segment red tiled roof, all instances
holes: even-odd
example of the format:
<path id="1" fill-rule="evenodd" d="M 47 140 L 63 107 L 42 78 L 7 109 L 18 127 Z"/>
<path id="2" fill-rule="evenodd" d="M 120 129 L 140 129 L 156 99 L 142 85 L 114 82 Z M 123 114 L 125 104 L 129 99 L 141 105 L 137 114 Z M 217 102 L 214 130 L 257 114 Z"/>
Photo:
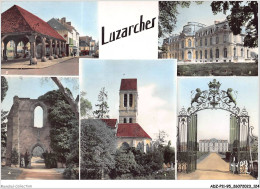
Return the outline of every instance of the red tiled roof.
<path id="1" fill-rule="evenodd" d="M 137 90 L 137 79 L 121 79 L 121 83 L 120 90 Z"/>
<path id="2" fill-rule="evenodd" d="M 126 137 L 143 138 L 147 138 L 151 139 L 151 138 L 143 129 L 138 123 L 121 123 L 123 124 L 118 124 L 117 135 L 117 137 Z"/>
<path id="3" fill-rule="evenodd" d="M 106 125 L 112 128 L 113 129 L 117 128 L 116 127 L 117 119 L 101 119 L 102 121 L 106 123 Z"/>
<path id="4" fill-rule="evenodd" d="M 51 36 L 51 37 L 65 41 L 65 39 L 47 23 L 38 17 L 22 8 L 16 5 L 14 5 L 3 13 L 1 15 L 1 33 L 3 34 L 25 32 L 36 32 L 44 35 Z"/>

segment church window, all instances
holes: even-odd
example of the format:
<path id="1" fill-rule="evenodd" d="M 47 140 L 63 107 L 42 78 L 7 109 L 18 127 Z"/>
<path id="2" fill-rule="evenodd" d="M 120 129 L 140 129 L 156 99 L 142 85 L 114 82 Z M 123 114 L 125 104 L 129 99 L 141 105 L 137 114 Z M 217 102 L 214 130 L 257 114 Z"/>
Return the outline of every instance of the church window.
<path id="1" fill-rule="evenodd" d="M 127 94 L 124 94 L 124 107 L 127 107 Z"/>
<path id="2" fill-rule="evenodd" d="M 34 109 L 34 127 L 41 128 L 43 127 L 43 111 L 42 107 L 38 106 Z"/>

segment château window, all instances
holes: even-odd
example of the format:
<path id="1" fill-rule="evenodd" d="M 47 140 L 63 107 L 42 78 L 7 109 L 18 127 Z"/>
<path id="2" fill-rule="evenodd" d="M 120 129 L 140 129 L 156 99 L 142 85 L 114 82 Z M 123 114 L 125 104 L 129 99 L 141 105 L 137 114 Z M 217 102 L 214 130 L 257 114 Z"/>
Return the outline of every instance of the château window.
<path id="1" fill-rule="evenodd" d="M 216 49 L 216 58 L 219 58 L 219 49 Z"/>
<path id="2" fill-rule="evenodd" d="M 205 38 L 205 46 L 207 46 L 207 38 Z"/>
<path id="3" fill-rule="evenodd" d="M 184 51 L 182 51 L 182 60 L 184 60 Z"/>
<path id="4" fill-rule="evenodd" d="M 236 57 L 236 48 L 232 49 L 234 50 L 234 57 Z"/>
<path id="5" fill-rule="evenodd" d="M 202 39 L 200 39 L 200 46 L 202 46 Z"/>
<path id="6" fill-rule="evenodd" d="M 192 58 L 192 54 L 189 50 L 188 55 L 188 59 L 191 60 Z"/>
<path id="7" fill-rule="evenodd" d="M 249 50 L 247 50 L 247 58 L 249 58 Z"/>
<path id="8" fill-rule="evenodd" d="M 202 51 L 200 51 L 200 59 L 202 59 Z"/>
<path id="9" fill-rule="evenodd" d="M 205 59 L 207 59 L 207 50 L 205 50 Z"/>
<path id="10" fill-rule="evenodd" d="M 212 37 L 210 39 L 210 45 L 212 45 L 213 44 Z"/>
<path id="11" fill-rule="evenodd" d="M 181 44 L 182 48 L 184 48 L 184 42 L 183 40 Z"/>
<path id="12" fill-rule="evenodd" d="M 124 119 L 124 123 L 127 123 L 127 119 L 125 117 Z"/>
<path id="13" fill-rule="evenodd" d="M 223 42 L 226 43 L 227 41 L 227 35 L 225 34 L 223 38 Z"/>
<path id="14" fill-rule="evenodd" d="M 241 57 L 243 57 L 244 56 L 243 49 L 242 47 L 241 49 Z"/>
<path id="15" fill-rule="evenodd" d="M 227 58 L 227 48 L 224 48 L 224 58 Z"/>
<path id="16" fill-rule="evenodd" d="M 129 118 L 129 123 L 132 123 L 132 118 Z"/>
<path id="17" fill-rule="evenodd" d="M 196 51 L 195 55 L 196 53 L 196 59 L 198 59 L 198 51 Z"/>
<path id="18" fill-rule="evenodd" d="M 192 45 L 192 43 L 190 39 L 188 41 L 188 46 L 191 47 Z"/>
<path id="19" fill-rule="evenodd" d="M 127 107 L 127 94 L 124 94 L 124 107 Z"/>
<path id="20" fill-rule="evenodd" d="M 216 40 L 216 44 L 220 43 L 219 42 L 219 37 L 217 35 Z"/>
<path id="21" fill-rule="evenodd" d="M 34 127 L 38 128 L 42 128 L 43 126 L 43 111 L 42 107 L 38 106 L 34 109 Z"/>

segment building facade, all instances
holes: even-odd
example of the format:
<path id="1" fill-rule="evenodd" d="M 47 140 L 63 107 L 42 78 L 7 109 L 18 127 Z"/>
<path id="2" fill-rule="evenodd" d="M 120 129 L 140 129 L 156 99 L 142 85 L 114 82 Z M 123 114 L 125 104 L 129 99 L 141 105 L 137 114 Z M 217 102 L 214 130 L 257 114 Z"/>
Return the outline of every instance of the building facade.
<path id="1" fill-rule="evenodd" d="M 199 151 L 202 152 L 227 152 L 228 150 L 228 140 L 218 140 L 214 138 L 213 139 L 207 140 L 199 140 Z"/>
<path id="2" fill-rule="evenodd" d="M 66 39 L 67 43 L 66 42 L 67 50 L 67 54 L 70 55 L 74 55 L 75 52 L 78 57 L 80 49 L 79 46 L 79 34 L 75 28 L 75 27 L 72 26 L 71 22 L 67 22 L 66 19 L 66 17 L 64 17 L 60 19 L 52 18 L 52 19 L 48 21 L 48 24 L 54 29 L 62 36 Z"/>
<path id="3" fill-rule="evenodd" d="M 162 58 L 171 58 L 176 59 L 180 62 L 205 63 L 216 63 L 231 62 L 235 63 L 240 62 L 254 62 L 253 56 L 251 58 L 251 53 L 255 50 L 244 46 L 244 41 L 245 33 L 238 35 L 234 35 L 229 26 L 227 20 L 221 22 L 215 21 L 213 25 L 207 26 L 203 24 L 194 22 L 188 22 L 188 24 L 183 27 L 183 31 L 179 35 L 175 35 L 168 38 L 163 41 L 163 46 Z"/>

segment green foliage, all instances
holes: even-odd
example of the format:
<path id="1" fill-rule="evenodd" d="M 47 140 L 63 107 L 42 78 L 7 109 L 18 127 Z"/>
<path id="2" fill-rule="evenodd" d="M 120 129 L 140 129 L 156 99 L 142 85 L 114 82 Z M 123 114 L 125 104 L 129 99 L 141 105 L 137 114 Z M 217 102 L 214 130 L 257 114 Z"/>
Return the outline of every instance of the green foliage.
<path id="1" fill-rule="evenodd" d="M 163 155 L 164 159 L 164 163 L 174 163 L 175 161 L 175 151 L 173 147 L 171 147 L 171 142 L 169 141 L 167 146 L 164 147 L 164 153 Z"/>
<path id="2" fill-rule="evenodd" d="M 11 164 L 16 165 L 18 164 L 18 157 L 19 159 L 18 153 L 16 149 L 17 148 L 13 148 L 12 150 L 11 157 Z"/>
<path id="3" fill-rule="evenodd" d="M 80 99 L 80 109 L 81 117 L 88 117 L 86 118 L 90 117 L 90 112 L 92 109 L 92 105 L 90 101 L 89 101 L 85 98 L 86 92 L 81 92 Z"/>
<path id="4" fill-rule="evenodd" d="M 5 111 L 1 110 L 1 147 L 3 147 L 1 148 L 6 147 L 7 135 L 7 121 L 8 111 Z"/>
<path id="5" fill-rule="evenodd" d="M 8 83 L 5 77 L 1 76 L 1 103 L 3 101 L 6 95 L 8 88 Z"/>
<path id="6" fill-rule="evenodd" d="M 97 118 L 109 118 L 108 112 L 109 114 L 109 108 L 107 102 L 108 97 L 107 92 L 106 90 L 105 92 L 105 87 L 103 87 L 100 92 L 98 96 L 98 102 L 100 102 L 99 104 L 95 104 L 95 105 L 98 109 L 93 112 L 93 113 L 96 119 Z"/>
<path id="7" fill-rule="evenodd" d="M 44 159 L 46 169 L 47 168 L 57 168 L 57 158 L 55 154 L 56 153 L 52 153 L 47 151 L 46 152 L 42 154 L 42 155 Z"/>
<path id="8" fill-rule="evenodd" d="M 212 11 L 215 15 L 219 12 L 223 12 L 225 15 L 229 9 L 230 10 L 231 14 L 227 16 L 227 18 L 230 28 L 234 34 L 235 35 L 241 34 L 242 32 L 242 28 L 244 25 L 247 33 L 244 39 L 244 46 L 253 48 L 258 47 L 258 2 L 256 1 L 245 1 L 247 2 L 239 1 L 213 1 L 211 4 Z"/>
<path id="9" fill-rule="evenodd" d="M 109 173 L 115 166 L 115 162 L 114 157 L 116 146 L 115 147 L 116 142 L 115 131 L 107 127 L 105 123 L 100 120 L 96 119 L 85 119 L 81 121 L 81 171 L 81 179 L 101 179 L 103 174 L 101 173 Z"/>
<path id="10" fill-rule="evenodd" d="M 79 148 L 78 125 L 78 120 L 75 115 L 75 114 L 72 110 L 70 105 L 63 94 L 60 90 L 55 90 L 48 92 L 44 95 L 40 96 L 38 99 L 50 105 L 48 112 L 48 119 L 51 125 L 50 133 L 50 137 L 51 141 L 50 145 L 53 151 L 53 152 L 49 154 L 47 152 L 47 159 L 49 156 L 50 160 L 47 167 L 58 166 L 54 162 L 54 160 L 62 163 L 66 163 L 66 169 L 64 175 L 67 179 L 73 179 L 78 177 L 76 171 L 79 165 Z M 66 89 L 68 94 L 71 94 L 70 90 Z"/>
<path id="11" fill-rule="evenodd" d="M 134 173 L 138 165 L 137 164 L 135 160 L 135 156 L 134 155 L 131 151 L 127 151 L 117 150 L 115 158 L 116 163 L 115 167 L 116 175 L 120 177 L 121 176 L 125 174 L 129 174 Z"/>
<path id="12" fill-rule="evenodd" d="M 76 120 L 73 121 L 76 123 L 73 123 L 74 127 L 72 128 L 70 137 L 69 138 L 69 146 L 70 152 L 68 155 L 66 159 L 66 168 L 63 174 L 65 179 L 79 179 L 79 132 L 78 121 Z"/>

